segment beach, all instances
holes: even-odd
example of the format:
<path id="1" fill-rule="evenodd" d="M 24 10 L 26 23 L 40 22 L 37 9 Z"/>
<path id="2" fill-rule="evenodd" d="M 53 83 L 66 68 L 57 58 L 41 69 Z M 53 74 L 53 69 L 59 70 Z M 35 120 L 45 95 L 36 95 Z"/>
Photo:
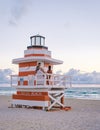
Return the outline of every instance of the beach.
<path id="1" fill-rule="evenodd" d="M 11 96 L 0 96 L 0 130 L 100 130 L 100 100 L 92 100 L 74 99 L 66 98 L 65 101 L 65 105 L 67 106 L 71 106 L 72 109 L 68 111 L 61 110 L 59 111 L 46 111 L 34 109 L 24 108 L 9 108 L 11 103 Z"/>

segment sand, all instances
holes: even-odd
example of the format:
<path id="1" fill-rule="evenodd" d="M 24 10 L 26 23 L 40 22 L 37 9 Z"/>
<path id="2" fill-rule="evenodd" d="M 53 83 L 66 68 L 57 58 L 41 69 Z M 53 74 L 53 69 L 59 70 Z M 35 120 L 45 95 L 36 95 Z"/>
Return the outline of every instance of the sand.
<path id="1" fill-rule="evenodd" d="M 73 108 L 69 111 L 62 111 L 48 112 L 41 110 L 32 109 L 22 108 L 8 108 L 10 105 L 11 101 L 11 97 L 9 96 L 0 96 L 0 130 L 100 130 L 100 100 L 92 100 L 74 99 L 67 99 L 66 98 L 65 103 L 67 106 L 71 106 Z"/>

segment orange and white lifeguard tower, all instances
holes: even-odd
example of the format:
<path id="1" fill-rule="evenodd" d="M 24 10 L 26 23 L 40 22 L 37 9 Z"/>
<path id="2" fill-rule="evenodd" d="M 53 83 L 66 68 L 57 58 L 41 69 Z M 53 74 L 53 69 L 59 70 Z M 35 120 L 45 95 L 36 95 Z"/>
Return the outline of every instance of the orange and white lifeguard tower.
<path id="1" fill-rule="evenodd" d="M 48 50 L 48 47 L 45 46 L 45 37 L 39 35 L 35 35 L 30 37 L 31 45 L 29 46 L 27 46 L 27 50 L 24 51 L 24 57 L 22 58 L 13 59 L 12 62 L 14 64 L 18 64 L 19 66 L 19 70 L 18 75 L 12 75 L 11 78 L 11 85 L 15 87 L 16 87 L 16 94 L 13 94 L 12 97 L 12 106 L 26 106 L 37 107 L 41 107 L 44 109 L 49 110 L 54 107 L 57 106 L 59 106 L 63 108 L 65 107 L 64 102 L 64 93 L 66 86 L 68 82 L 69 84 L 68 80 L 71 78 L 65 76 L 65 75 L 50 74 L 46 73 L 49 66 L 51 66 L 52 71 L 53 73 L 53 67 L 54 65 L 58 65 L 63 63 L 63 61 L 55 59 L 51 57 L 51 51 Z M 41 63 L 43 70 L 44 68 L 45 73 L 40 70 L 36 73 L 35 71 L 38 64 L 39 63 Z M 15 77 L 17 81 L 17 82 L 16 86 L 15 84 Z M 48 79 L 47 77 L 49 76 L 50 78 Z M 67 80 L 67 83 L 66 82 Z"/>

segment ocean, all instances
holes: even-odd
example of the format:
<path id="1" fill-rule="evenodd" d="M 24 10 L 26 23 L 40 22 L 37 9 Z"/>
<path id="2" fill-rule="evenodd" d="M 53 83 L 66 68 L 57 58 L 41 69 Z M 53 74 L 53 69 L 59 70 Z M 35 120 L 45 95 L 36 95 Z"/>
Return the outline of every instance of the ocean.
<path id="1" fill-rule="evenodd" d="M 65 96 L 66 98 L 70 98 L 85 99 L 96 100 L 100 100 L 100 85 L 92 84 L 91 85 L 87 84 L 88 85 L 84 84 L 74 84 L 76 85 L 71 85 L 73 86 L 65 90 Z M 11 95 L 15 93 L 16 93 L 16 89 L 12 87 L 5 86 L 1 86 L 0 89 L 0 95 Z"/>

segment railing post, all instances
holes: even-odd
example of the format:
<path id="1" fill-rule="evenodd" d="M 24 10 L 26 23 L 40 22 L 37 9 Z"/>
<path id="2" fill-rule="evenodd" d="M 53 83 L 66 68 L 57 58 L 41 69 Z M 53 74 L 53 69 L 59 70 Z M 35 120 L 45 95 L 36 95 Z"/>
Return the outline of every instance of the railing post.
<path id="1" fill-rule="evenodd" d="M 46 76 L 48 75 L 44 74 L 44 86 L 46 86 Z"/>

